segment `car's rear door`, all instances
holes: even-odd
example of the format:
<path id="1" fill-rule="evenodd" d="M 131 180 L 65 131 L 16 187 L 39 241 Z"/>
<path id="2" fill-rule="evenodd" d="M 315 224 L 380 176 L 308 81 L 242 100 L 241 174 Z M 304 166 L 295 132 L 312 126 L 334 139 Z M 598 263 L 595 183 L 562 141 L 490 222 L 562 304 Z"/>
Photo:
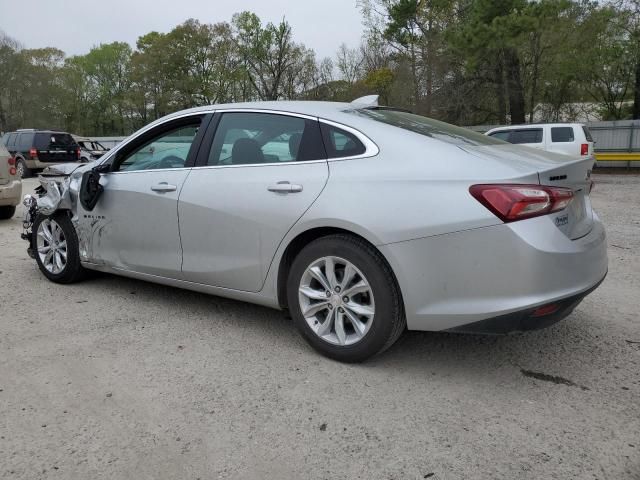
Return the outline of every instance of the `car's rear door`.
<path id="1" fill-rule="evenodd" d="M 275 251 L 287 232 L 319 196 L 328 178 L 328 166 L 317 118 L 273 112 L 218 112 L 205 140 L 198 159 L 198 163 L 185 182 L 178 204 L 178 211 L 183 253 L 183 279 L 208 285 L 253 292 L 261 290 Z"/>
<path id="2" fill-rule="evenodd" d="M 112 163 L 112 170 L 101 175 L 100 182 L 104 190 L 93 209 L 88 212 L 79 201 L 78 209 L 81 258 L 85 261 L 114 268 L 172 278 L 180 277 L 182 258 L 177 212 L 178 196 L 193 164 L 201 138 L 210 116 L 200 114 L 187 116 L 158 125 L 122 147 L 107 161 Z"/>

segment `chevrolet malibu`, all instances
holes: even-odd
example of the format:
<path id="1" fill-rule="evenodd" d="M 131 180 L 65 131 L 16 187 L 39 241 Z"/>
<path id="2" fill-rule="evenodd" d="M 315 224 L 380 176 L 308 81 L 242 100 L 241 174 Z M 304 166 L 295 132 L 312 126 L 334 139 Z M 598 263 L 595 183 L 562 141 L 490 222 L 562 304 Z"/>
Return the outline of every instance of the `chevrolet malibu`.
<path id="1" fill-rule="evenodd" d="M 25 238 L 41 272 L 51 281 L 67 284 L 81 279 L 86 270 L 97 270 L 288 310 L 302 336 L 323 355 L 346 362 L 362 361 L 389 348 L 406 329 L 480 333 L 505 333 L 545 327 L 567 316 L 604 278 L 607 272 L 605 230 L 590 204 L 592 157 L 575 159 L 519 146 L 400 110 L 378 106 L 376 98 L 367 97 L 350 103 L 298 102 L 264 102 L 203 107 L 174 113 L 145 127 L 91 164 L 52 167 L 41 175 L 36 197 L 25 197 Z"/>

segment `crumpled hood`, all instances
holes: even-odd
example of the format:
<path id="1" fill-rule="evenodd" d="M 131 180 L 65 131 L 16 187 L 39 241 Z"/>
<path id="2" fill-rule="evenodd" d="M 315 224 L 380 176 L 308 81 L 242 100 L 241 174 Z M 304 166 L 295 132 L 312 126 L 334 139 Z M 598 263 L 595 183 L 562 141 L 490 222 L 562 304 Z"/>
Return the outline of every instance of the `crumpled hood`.
<path id="1" fill-rule="evenodd" d="M 47 167 L 42 171 L 40 175 L 47 176 L 67 176 L 79 169 L 83 172 L 92 168 L 96 165 L 96 162 L 90 162 L 88 163 L 66 163 L 54 165 Z"/>
<path id="2" fill-rule="evenodd" d="M 37 199 L 38 207 L 43 214 L 50 215 L 60 208 L 68 209 L 75 213 L 75 206 L 77 202 L 78 193 L 84 172 L 91 169 L 97 165 L 96 161 L 84 164 L 73 163 L 59 164 L 45 168 L 38 178 L 44 191 Z"/>

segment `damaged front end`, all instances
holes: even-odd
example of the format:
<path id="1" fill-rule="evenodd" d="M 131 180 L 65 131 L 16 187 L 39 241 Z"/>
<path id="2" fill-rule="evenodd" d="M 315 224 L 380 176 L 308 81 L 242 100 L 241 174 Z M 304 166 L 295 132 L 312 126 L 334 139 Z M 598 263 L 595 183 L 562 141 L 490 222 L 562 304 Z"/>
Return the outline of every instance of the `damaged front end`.
<path id="1" fill-rule="evenodd" d="M 81 195 L 81 189 L 91 190 L 92 195 L 83 194 L 82 205 L 90 204 L 92 210 L 102 190 L 99 184 L 99 175 L 100 165 L 96 166 L 95 163 L 82 165 L 75 164 L 63 164 L 46 168 L 38 177 L 40 184 L 35 190 L 35 195 L 25 195 L 23 201 L 24 208 L 23 221 L 23 231 L 20 237 L 30 243 L 27 252 L 31 258 L 35 258 L 35 240 L 32 227 L 38 215 L 50 216 L 59 211 L 67 211 L 75 228 L 78 228 L 78 213 L 77 204 Z"/>

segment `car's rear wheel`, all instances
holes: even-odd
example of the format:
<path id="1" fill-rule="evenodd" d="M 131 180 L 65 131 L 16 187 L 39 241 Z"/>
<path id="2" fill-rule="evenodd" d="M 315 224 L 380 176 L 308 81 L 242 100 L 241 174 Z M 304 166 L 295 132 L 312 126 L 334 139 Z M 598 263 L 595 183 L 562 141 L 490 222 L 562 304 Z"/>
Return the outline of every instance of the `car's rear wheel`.
<path id="1" fill-rule="evenodd" d="M 345 362 L 360 362 L 385 350 L 393 344 L 404 330 L 406 325 L 400 292 L 392 271 L 380 253 L 368 243 L 354 236 L 337 234 L 315 240 L 304 248 L 295 259 L 290 271 L 287 287 L 288 306 L 297 327 L 308 342 L 317 350 L 328 357 Z"/>
<path id="2" fill-rule="evenodd" d="M 31 175 L 31 170 L 27 167 L 26 162 L 22 159 L 17 159 L 16 162 L 16 172 L 18 177 L 23 178 L 29 178 Z"/>
<path id="3" fill-rule="evenodd" d="M 75 230 L 68 215 L 64 211 L 50 216 L 39 215 L 33 225 L 33 230 L 35 237 L 34 246 L 37 264 L 44 275 L 53 282 L 66 284 L 76 282 L 84 276 L 85 271 L 80 263 L 78 239 Z"/>
<path id="4" fill-rule="evenodd" d="M 14 206 L 0 206 L 0 220 L 2 220 L 9 219 L 13 217 L 16 211 L 16 207 Z"/>

